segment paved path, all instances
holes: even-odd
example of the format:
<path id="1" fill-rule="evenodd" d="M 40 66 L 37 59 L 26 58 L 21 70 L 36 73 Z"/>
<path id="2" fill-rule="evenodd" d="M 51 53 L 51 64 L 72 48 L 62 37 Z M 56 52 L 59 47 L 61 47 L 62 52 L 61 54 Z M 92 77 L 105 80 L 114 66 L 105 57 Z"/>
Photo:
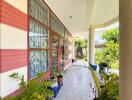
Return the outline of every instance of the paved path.
<path id="1" fill-rule="evenodd" d="M 93 78 L 91 74 L 91 72 L 88 68 L 84 67 L 80 66 L 82 65 L 78 65 L 81 63 L 75 63 L 71 65 L 67 68 L 69 69 L 67 70 L 65 75 L 64 76 L 64 84 L 60 90 L 58 96 L 52 100 L 93 100 L 94 95 L 93 92 L 92 87 L 95 87 L 95 84 Z M 90 84 L 91 82 L 92 86 L 91 88 Z"/>

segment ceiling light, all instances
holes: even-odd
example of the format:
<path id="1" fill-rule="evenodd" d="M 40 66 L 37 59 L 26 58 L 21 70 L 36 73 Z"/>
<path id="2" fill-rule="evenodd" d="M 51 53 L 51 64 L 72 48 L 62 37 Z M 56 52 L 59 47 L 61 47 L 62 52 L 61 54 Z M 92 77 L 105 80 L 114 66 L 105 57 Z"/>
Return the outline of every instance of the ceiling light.
<path id="1" fill-rule="evenodd" d="M 72 17 L 73 16 L 69 16 L 70 20 Z"/>

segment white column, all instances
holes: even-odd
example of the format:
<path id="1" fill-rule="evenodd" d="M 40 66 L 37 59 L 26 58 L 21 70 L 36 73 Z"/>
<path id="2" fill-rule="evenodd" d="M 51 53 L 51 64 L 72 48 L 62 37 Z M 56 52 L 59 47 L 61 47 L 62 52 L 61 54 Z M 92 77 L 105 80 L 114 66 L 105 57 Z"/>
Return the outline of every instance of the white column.
<path id="1" fill-rule="evenodd" d="M 88 33 L 87 46 L 87 62 L 89 65 L 89 33 Z"/>
<path id="2" fill-rule="evenodd" d="M 95 28 L 91 27 L 89 29 L 89 62 L 90 64 L 94 64 L 94 55 L 95 57 L 94 52 L 95 47 L 94 42 L 94 29 Z"/>
<path id="3" fill-rule="evenodd" d="M 120 100 L 132 100 L 132 0 L 120 0 L 120 17 L 119 15 L 120 19 Z"/>

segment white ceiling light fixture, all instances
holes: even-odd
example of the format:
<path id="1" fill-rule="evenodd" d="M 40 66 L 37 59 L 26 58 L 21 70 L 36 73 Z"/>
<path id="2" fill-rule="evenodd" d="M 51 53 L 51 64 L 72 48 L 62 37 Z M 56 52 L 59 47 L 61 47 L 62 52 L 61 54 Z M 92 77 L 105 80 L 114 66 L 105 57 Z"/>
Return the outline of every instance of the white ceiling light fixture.
<path id="1" fill-rule="evenodd" d="M 70 19 L 72 19 L 72 16 L 69 16 Z"/>

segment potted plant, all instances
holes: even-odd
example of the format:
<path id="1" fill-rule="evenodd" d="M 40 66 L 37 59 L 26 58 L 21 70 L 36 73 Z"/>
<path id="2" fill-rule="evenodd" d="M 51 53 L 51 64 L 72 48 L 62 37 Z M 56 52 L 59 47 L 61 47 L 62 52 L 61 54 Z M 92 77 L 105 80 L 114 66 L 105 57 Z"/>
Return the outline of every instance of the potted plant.
<path id="1" fill-rule="evenodd" d="M 99 64 L 100 68 L 100 72 L 104 71 L 104 68 L 105 70 L 108 66 L 108 64 L 104 62 L 100 62 Z"/>
<path id="2" fill-rule="evenodd" d="M 57 76 L 57 81 L 58 85 L 63 85 L 63 75 L 59 73 Z"/>

